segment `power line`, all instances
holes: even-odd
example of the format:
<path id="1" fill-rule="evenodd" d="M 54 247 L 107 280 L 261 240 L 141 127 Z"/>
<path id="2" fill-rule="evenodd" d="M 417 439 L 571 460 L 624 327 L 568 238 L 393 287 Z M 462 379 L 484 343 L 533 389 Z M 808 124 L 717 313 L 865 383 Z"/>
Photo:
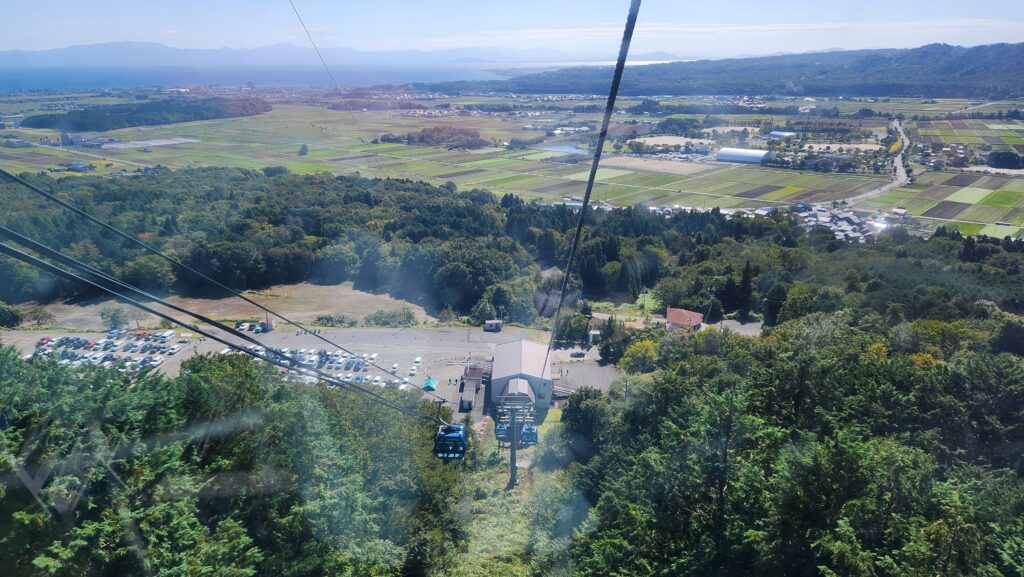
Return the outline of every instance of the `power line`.
<path id="1" fill-rule="evenodd" d="M 308 329 L 303 325 L 276 312 L 254 300 L 181 262 L 147 243 L 91 215 L 47 191 L 1 168 L 0 175 L 4 176 L 51 201 L 56 203 L 101 227 L 149 251 L 175 266 L 185 270 L 199 278 L 258 308 L 268 314 L 272 315 L 328 344 L 337 349 L 354 356 L 353 352 L 327 338 Z M 448 402 L 446 399 L 430 391 L 403 378 L 403 382 L 412 386 L 441 401 Z M 375 363 L 367 361 L 366 365 L 373 367 L 390 376 L 390 371 Z"/>
<path id="2" fill-rule="evenodd" d="M 317 45 L 302 18 L 293 0 L 288 0 L 295 14 L 307 36 L 312 46 L 319 58 L 332 83 L 335 93 L 340 93 L 339 87 L 332 72 L 321 53 Z M 363 136 L 363 132 L 353 112 L 349 109 L 349 114 L 357 130 L 358 136 L 361 143 L 365 143 Z"/>
<path id="3" fill-rule="evenodd" d="M 572 268 L 573 261 L 582 233 L 586 213 L 592 193 L 603 148 L 606 138 L 615 102 L 637 18 L 641 0 L 631 0 L 630 6 L 625 27 L 604 113 L 602 125 L 592 163 L 572 243 L 567 258 L 567 262 L 557 306 L 553 318 L 552 330 L 545 356 L 542 370 L 546 370 L 550 353 L 558 327 L 559 314 L 563 304 Z"/>
<path id="4" fill-rule="evenodd" d="M 293 0 L 288 0 L 295 14 L 320 60 L 323 66 L 330 78 L 335 92 L 339 91 L 338 85 L 332 72 L 326 62 L 302 18 Z"/>
<path id="5" fill-rule="evenodd" d="M 209 324 L 239 338 L 258 346 L 263 347 L 263 343 L 247 335 L 228 326 L 185 308 L 173 304 L 131 285 L 115 278 L 84 263 L 50 248 L 5 227 L 0 226 L 0 234 L 30 249 L 101 280 L 112 283 L 167 307 Z M 384 399 L 379 394 L 346 382 L 345 388 L 362 392 L 378 399 Z M 301 368 L 316 370 L 316 368 L 289 357 L 290 364 L 297 365 Z M 196 328 L 179 322 L 191 329 Z"/>
<path id="6" fill-rule="evenodd" d="M 362 394 L 372 401 L 377 402 L 410 416 L 424 419 L 435 422 L 441 419 L 417 411 L 411 410 L 373 392 L 341 381 L 319 369 L 291 361 L 287 363 L 267 355 L 243 348 L 214 334 L 181 321 L 169 315 L 137 301 L 114 290 L 39 259 L 4 243 L 0 243 L 0 252 L 37 268 L 67 279 L 93 287 L 109 294 L 132 306 L 175 324 L 181 326 L 242 353 L 286 369 L 294 369 L 294 363 L 317 375 L 326 382 L 340 388 Z M 132 288 L 133 291 L 143 294 L 140 290 Z M 216 323 L 222 330 L 227 328 Z M 192 316 L 197 316 L 193 313 L 186 313 Z"/>

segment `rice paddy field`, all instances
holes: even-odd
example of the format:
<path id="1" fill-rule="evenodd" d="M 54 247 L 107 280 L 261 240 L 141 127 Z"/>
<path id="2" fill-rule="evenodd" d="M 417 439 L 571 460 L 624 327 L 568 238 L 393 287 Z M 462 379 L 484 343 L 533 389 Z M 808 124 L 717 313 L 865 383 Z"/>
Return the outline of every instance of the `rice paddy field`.
<path id="1" fill-rule="evenodd" d="M 498 146 L 469 151 L 370 141 L 383 132 L 402 134 L 429 126 L 454 126 L 477 129 L 484 138 L 500 141 L 544 136 L 542 132 L 524 129 L 525 120 L 491 115 L 418 118 L 395 111 L 339 111 L 311 105 L 277 104 L 272 112 L 258 116 L 126 129 L 105 133 L 123 141 L 169 141 L 172 145 L 94 150 L 36 148 L 0 150 L 4 164 L 18 170 L 43 170 L 65 160 L 83 160 L 103 168 L 100 174 L 136 167 L 127 163 L 183 168 L 201 166 L 232 166 L 255 169 L 280 164 L 299 174 L 326 171 L 376 177 L 406 178 L 441 183 L 452 181 L 461 188 L 485 188 L 494 192 L 555 201 L 583 194 L 589 168 L 589 155 L 565 152 L 572 149 L 569 139 L 556 139 L 526 149 L 510 151 Z M 598 173 L 593 199 L 615 205 L 631 204 L 739 207 L 779 206 L 798 201 L 827 201 L 845 198 L 880 186 L 885 181 L 875 176 L 828 175 L 745 166 L 690 162 L 683 170 L 611 156 Z M 41 136 L 55 136 L 54 130 L 16 130 L 23 139 L 37 143 Z M 309 147 L 308 155 L 300 156 L 296 152 L 303 143 Z M 555 120 L 568 113 L 554 112 Z M 103 158 L 84 157 L 86 152 Z M 574 115 L 577 122 L 587 115 Z"/>
<path id="2" fill-rule="evenodd" d="M 908 135 L 913 141 L 928 144 L 940 144 L 944 145 L 959 144 L 975 147 L 979 145 L 990 145 L 993 150 L 1006 150 L 1024 153 L 1024 123 L 1009 119 L 963 119 L 959 120 L 941 120 L 919 121 L 908 124 Z"/>
<path id="3" fill-rule="evenodd" d="M 585 150 L 573 150 L 574 138 L 585 147 L 586 136 L 549 138 L 526 149 L 510 150 L 498 145 L 474 150 L 449 150 L 437 147 L 371 142 L 382 133 L 404 134 L 435 125 L 477 129 L 484 138 L 498 142 L 545 137 L 539 125 L 571 121 L 597 120 L 597 115 L 577 114 L 565 110 L 547 111 L 542 118 L 484 114 L 423 118 L 400 111 L 334 111 L 320 105 L 276 103 L 272 112 L 257 116 L 118 130 L 104 134 L 129 142 L 148 141 L 169 144 L 112 149 L 0 148 L 0 166 L 17 171 L 40 171 L 75 160 L 94 164 L 97 174 L 111 174 L 144 166 L 164 165 L 169 167 L 230 166 L 255 169 L 279 165 L 298 173 L 329 172 L 387 178 L 407 178 L 441 184 L 451 181 L 462 189 L 485 188 L 497 194 L 512 193 L 528 198 L 555 202 L 583 195 L 590 159 Z M 1024 178 L 926 173 L 913 186 L 869 196 L 889 181 L 877 175 L 828 174 L 719 163 L 661 161 L 616 155 L 604 156 L 593 192 L 593 200 L 617 206 L 631 205 L 742 208 L 785 206 L 798 202 L 831 203 L 869 194 L 857 207 L 864 210 L 885 210 L 901 207 L 919 218 L 951 220 L 966 230 L 1004 231 L 996 222 L 1011 223 L 1014 235 L 1024 223 Z M 55 131 L 18 129 L 5 131 L 35 143 L 43 136 L 56 136 Z M 302 144 L 308 145 L 308 155 L 297 155 Z"/>
<path id="4" fill-rule="evenodd" d="M 937 172 L 928 172 L 918 177 L 913 185 L 893 190 L 858 203 L 857 208 L 865 210 L 883 210 L 904 209 L 912 216 L 935 221 L 948 221 L 966 234 L 984 234 L 992 236 L 1021 236 L 1024 225 L 1024 179 L 980 174 Z"/>

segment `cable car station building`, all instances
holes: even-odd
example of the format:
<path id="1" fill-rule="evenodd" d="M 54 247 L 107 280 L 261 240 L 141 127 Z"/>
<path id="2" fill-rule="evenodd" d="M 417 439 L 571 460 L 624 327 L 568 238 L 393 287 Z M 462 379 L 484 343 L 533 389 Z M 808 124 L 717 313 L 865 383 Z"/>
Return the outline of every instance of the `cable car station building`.
<path id="1" fill-rule="evenodd" d="M 524 401 L 528 400 L 532 403 L 538 420 L 543 420 L 551 404 L 552 396 L 552 383 L 550 366 L 544 366 L 547 346 L 523 339 L 497 345 L 494 352 L 490 390 L 491 402 L 495 405 L 503 405 L 503 400 L 512 397 L 522 397 Z"/>

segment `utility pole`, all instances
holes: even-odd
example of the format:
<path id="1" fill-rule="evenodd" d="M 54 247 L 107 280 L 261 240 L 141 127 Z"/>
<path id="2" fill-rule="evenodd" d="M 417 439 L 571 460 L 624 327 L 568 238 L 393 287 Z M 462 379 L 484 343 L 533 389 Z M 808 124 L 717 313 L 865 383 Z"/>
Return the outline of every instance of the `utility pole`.
<path id="1" fill-rule="evenodd" d="M 514 489 L 517 484 L 517 449 L 519 440 L 518 427 L 518 408 L 514 406 L 511 409 L 511 445 L 510 462 L 511 468 L 510 479 L 506 491 Z"/>

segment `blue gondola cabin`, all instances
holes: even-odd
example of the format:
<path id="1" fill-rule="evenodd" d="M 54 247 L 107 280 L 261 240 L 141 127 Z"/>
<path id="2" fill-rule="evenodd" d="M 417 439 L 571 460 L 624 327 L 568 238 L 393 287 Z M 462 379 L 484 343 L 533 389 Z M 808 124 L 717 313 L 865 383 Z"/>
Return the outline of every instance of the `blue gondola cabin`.
<path id="1" fill-rule="evenodd" d="M 460 424 L 442 424 L 439 428 L 435 437 L 434 448 L 434 453 L 437 458 L 448 460 L 453 460 L 462 459 L 465 454 L 468 442 L 468 436 L 464 425 Z"/>

